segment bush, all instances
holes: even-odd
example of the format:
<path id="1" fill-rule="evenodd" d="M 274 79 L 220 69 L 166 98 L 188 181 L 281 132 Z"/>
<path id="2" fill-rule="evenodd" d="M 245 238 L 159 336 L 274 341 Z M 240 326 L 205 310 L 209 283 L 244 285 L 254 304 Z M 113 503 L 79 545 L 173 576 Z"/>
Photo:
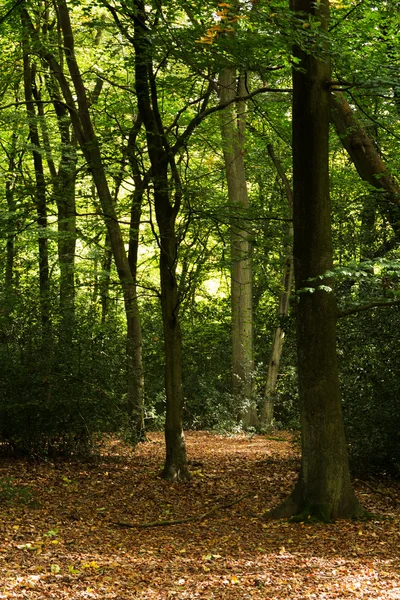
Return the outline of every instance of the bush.
<path id="1" fill-rule="evenodd" d="M 15 330 L 13 339 L 4 339 L 0 345 L 0 359 L 2 366 L 0 374 L 0 441 L 5 449 L 40 456 L 56 453 L 60 454 L 85 454 L 90 451 L 93 435 L 100 431 L 116 431 L 126 418 L 123 402 L 124 378 L 124 347 L 114 328 L 99 326 L 86 315 L 77 323 L 73 342 L 67 347 L 57 340 L 55 336 L 44 344 L 40 329 L 34 321 L 22 331 Z"/>
<path id="2" fill-rule="evenodd" d="M 345 425 L 353 469 L 360 471 L 387 471 L 400 475 L 400 436 L 399 425 L 400 403 L 399 391 L 400 387 L 400 371 L 398 365 L 400 342 L 397 332 L 400 326 L 400 311 L 398 307 L 387 309 L 376 309 L 340 324 L 340 344 L 341 372 Z"/>

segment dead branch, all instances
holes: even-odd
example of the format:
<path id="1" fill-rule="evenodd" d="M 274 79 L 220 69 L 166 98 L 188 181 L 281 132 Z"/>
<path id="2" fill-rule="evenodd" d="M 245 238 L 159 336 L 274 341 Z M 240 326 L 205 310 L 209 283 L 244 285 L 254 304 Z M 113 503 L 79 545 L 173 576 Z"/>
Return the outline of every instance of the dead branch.
<path id="1" fill-rule="evenodd" d="M 204 520 L 212 514 L 218 512 L 219 510 L 232 507 L 251 495 L 248 493 L 229 503 L 223 504 L 216 506 L 207 512 L 200 515 L 196 515 L 189 517 L 179 519 L 158 521 L 143 523 L 136 523 L 138 524 L 123 522 L 112 522 L 112 524 L 120 527 L 127 528 L 147 528 L 154 527 L 167 526 L 186 523 Z"/>
<path id="2" fill-rule="evenodd" d="M 354 480 L 360 483 L 367 487 L 369 489 L 374 493 L 382 495 L 382 496 L 390 498 L 395 505 L 399 505 L 399 500 L 397 499 L 395 495 L 388 491 L 384 491 L 374 487 L 372 485 L 365 481 L 358 479 Z"/>

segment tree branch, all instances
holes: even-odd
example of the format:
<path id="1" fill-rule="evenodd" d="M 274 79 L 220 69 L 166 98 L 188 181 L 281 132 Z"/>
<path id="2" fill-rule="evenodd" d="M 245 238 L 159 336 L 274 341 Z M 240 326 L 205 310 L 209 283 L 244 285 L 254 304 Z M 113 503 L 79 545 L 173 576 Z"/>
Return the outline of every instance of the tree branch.
<path id="1" fill-rule="evenodd" d="M 186 523 L 203 520 L 212 514 L 222 509 L 228 508 L 240 502 L 252 494 L 248 493 L 229 503 L 219 505 L 204 513 L 200 515 L 196 515 L 189 517 L 179 519 L 171 520 L 158 521 L 143 523 L 136 524 L 123 522 L 112 522 L 112 524 L 116 525 L 123 528 L 147 528 L 163 526 L 167 526 Z"/>
<path id="2" fill-rule="evenodd" d="M 236 96 L 228 101 L 207 109 L 197 114 L 191 121 L 185 130 L 178 139 L 174 146 L 172 146 L 171 151 L 175 155 L 182 146 L 183 146 L 194 130 L 204 119 L 214 113 L 222 110 L 226 108 L 234 102 L 245 101 L 251 99 L 255 96 L 262 93 L 270 92 L 279 93 L 277 92 L 291 93 L 293 89 L 287 88 L 271 88 L 264 86 L 265 87 L 258 88 L 249 94 L 242 96 Z"/>
<path id="3" fill-rule="evenodd" d="M 365 311 L 378 307 L 389 307 L 393 306 L 400 305 L 400 299 L 396 300 L 390 301 L 379 301 L 357 306 L 349 309 L 339 310 L 337 314 L 337 318 L 345 317 Z"/>
<path id="4" fill-rule="evenodd" d="M 359 479 L 354 480 L 360 483 L 365 486 L 369 489 L 374 493 L 382 495 L 382 496 L 390 498 L 395 505 L 399 505 L 399 500 L 392 493 L 388 491 L 383 491 L 379 489 L 374 487 L 367 482 Z"/>

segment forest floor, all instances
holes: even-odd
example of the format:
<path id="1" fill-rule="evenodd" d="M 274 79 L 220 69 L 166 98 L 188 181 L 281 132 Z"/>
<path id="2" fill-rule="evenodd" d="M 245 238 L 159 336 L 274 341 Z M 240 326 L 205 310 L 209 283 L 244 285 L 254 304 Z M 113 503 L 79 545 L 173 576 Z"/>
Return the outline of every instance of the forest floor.
<path id="1" fill-rule="evenodd" d="M 290 435 L 280 432 L 271 437 L 241 435 L 226 437 L 204 432 L 187 433 L 187 446 L 193 478 L 186 484 L 173 484 L 158 478 L 164 455 L 163 434 L 150 434 L 148 443 L 139 445 L 135 453 L 121 442 L 111 439 L 104 444 L 93 461 L 32 463 L 24 460 L 0 459 L 0 598 L 76 600 L 81 599 L 155 600 L 162 599 L 223 599 L 232 600 L 375 598 L 400 600 L 400 483 L 384 479 L 355 482 L 356 490 L 364 506 L 378 516 L 366 522 L 338 521 L 332 524 L 291 524 L 286 521 L 265 522 L 261 516 L 286 496 L 296 480 L 299 462 L 297 448 L 290 442 Z M 199 517 L 208 513 L 201 519 L 160 526 L 126 528 L 114 523 L 142 524 Z"/>

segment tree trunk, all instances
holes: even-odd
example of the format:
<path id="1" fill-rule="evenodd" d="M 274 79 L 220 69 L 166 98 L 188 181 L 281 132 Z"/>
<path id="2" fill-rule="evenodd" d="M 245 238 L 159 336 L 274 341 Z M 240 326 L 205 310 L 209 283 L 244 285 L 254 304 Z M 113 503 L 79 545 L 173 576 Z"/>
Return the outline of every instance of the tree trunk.
<path id="1" fill-rule="evenodd" d="M 144 192 L 146 188 L 147 182 L 141 175 L 136 150 L 136 139 L 142 124 L 141 117 L 137 117 L 129 135 L 127 152 L 132 171 L 135 188 L 132 198 L 130 217 L 128 260 L 135 285 L 137 281 L 137 269 L 139 242 L 139 229 L 140 225 Z M 131 388 L 128 392 L 128 414 L 132 430 L 137 439 L 141 441 L 145 441 L 144 404 L 144 392 L 141 397 L 142 406 L 139 406 L 134 389 L 138 387 L 144 391 L 144 383 L 143 372 L 136 369 L 130 378 Z M 142 331 L 140 319 L 136 318 L 140 314 L 136 296 L 137 309 L 129 323 L 127 343 L 127 351 L 129 363 L 133 365 L 141 363 Z"/>
<path id="2" fill-rule="evenodd" d="M 134 330 L 131 326 L 131 319 L 139 319 L 136 289 L 125 249 L 124 242 L 113 199 L 108 184 L 98 140 L 94 131 L 89 109 L 89 103 L 74 50 L 74 40 L 68 8 L 65 0 L 57 1 L 58 17 L 63 36 L 64 52 L 70 76 L 73 84 L 76 102 L 62 68 L 58 63 L 55 57 L 42 45 L 28 13 L 23 7 L 21 11 L 23 23 L 34 41 L 36 50 L 48 64 L 54 76 L 58 82 L 66 104 L 69 108 L 71 120 L 76 138 L 89 165 L 100 202 L 104 220 L 106 225 L 117 270 L 123 293 L 125 310 L 127 322 L 127 341 Z M 128 385 L 128 389 L 136 395 L 132 401 L 139 407 L 143 407 L 143 375 L 141 359 L 141 339 L 136 341 L 137 349 L 132 358 L 140 358 L 128 371 L 128 378 L 133 372 L 137 385 Z"/>
<path id="3" fill-rule="evenodd" d="M 329 136 L 330 102 L 329 93 L 330 71 L 329 59 L 325 44 L 318 56 L 308 54 L 298 47 L 293 48 L 294 55 L 300 59 L 298 68 L 293 70 L 293 113 L 294 249 L 295 280 L 298 299 L 296 317 L 299 389 L 302 449 L 301 469 L 295 489 L 286 501 L 271 512 L 270 517 L 283 517 L 296 516 L 300 520 L 312 517 L 322 520 L 328 520 L 339 517 L 360 517 L 364 512 L 356 498 L 351 484 L 344 430 L 336 353 L 336 306 L 334 293 L 328 289 L 331 283 L 325 279 L 316 279 L 332 268 L 332 245 L 329 190 Z M 327 32 L 329 0 L 322 0 L 317 4 L 310 0 L 293 0 L 293 11 L 304 11 L 297 17 L 300 28 L 304 12 L 320 20 L 323 33 Z M 312 292 L 304 288 L 312 288 Z"/>
<path id="4" fill-rule="evenodd" d="M 56 100 L 54 104 L 56 108 L 61 141 L 61 156 L 55 181 L 54 192 L 58 214 L 58 251 L 60 270 L 60 306 L 62 322 L 62 338 L 66 344 L 71 344 L 73 337 L 75 322 L 75 261 L 76 239 L 76 214 L 75 185 L 77 157 L 75 140 L 70 131 L 71 123 L 66 109 Z"/>
<path id="5" fill-rule="evenodd" d="M 43 336 L 47 340 L 50 328 L 50 283 L 48 249 L 47 226 L 47 212 L 46 187 L 37 121 L 33 95 L 33 90 L 35 74 L 35 70 L 30 61 L 29 54 L 25 48 L 23 57 L 24 77 L 24 89 L 27 113 L 29 125 L 29 138 L 32 146 L 32 150 L 35 178 L 35 190 L 34 194 L 37 214 L 38 238 L 39 274 L 39 287 L 41 320 Z"/>
<path id="6" fill-rule="evenodd" d="M 184 480 L 190 477 L 188 468 L 183 430 L 183 400 L 181 355 L 182 349 L 179 310 L 180 306 L 176 273 L 178 254 L 178 242 L 175 231 L 175 224 L 181 201 L 180 179 L 163 128 L 158 108 L 156 84 L 152 71 L 152 61 L 151 46 L 146 25 L 146 12 L 144 4 L 141 0 L 135 0 L 136 16 L 134 23 L 135 70 L 136 90 L 139 112 L 146 131 L 149 158 L 151 165 L 151 175 L 154 187 L 154 198 L 156 218 L 159 231 L 161 300 L 164 339 L 165 359 L 166 417 L 165 425 L 166 459 L 162 477 L 172 480 Z M 170 166 L 175 186 L 175 200 L 171 201 L 170 183 L 168 166 Z"/>
<path id="7" fill-rule="evenodd" d="M 274 421 L 274 410 L 279 367 L 284 342 L 285 332 L 281 321 L 288 316 L 289 308 L 289 301 L 292 288 L 294 272 L 293 259 L 293 249 L 292 245 L 293 235 L 293 223 L 290 222 L 287 235 L 287 240 L 285 252 L 285 258 L 282 282 L 282 290 L 279 296 L 278 309 L 278 315 L 279 323 L 275 330 L 273 335 L 271 355 L 268 368 L 264 400 L 261 411 L 261 423 L 264 428 L 272 428 Z M 293 196 L 290 184 L 279 160 L 275 155 L 272 145 L 270 143 L 267 147 L 270 156 L 282 181 L 288 202 L 290 216 L 292 216 L 293 204 Z"/>
<path id="8" fill-rule="evenodd" d="M 115 263 L 123 291 L 127 326 L 127 339 L 126 343 L 127 361 L 127 409 L 130 413 L 130 421 L 134 412 L 136 421 L 135 433 L 139 433 L 137 440 L 142 438 L 143 424 L 144 384 L 142 358 L 142 343 L 139 311 L 136 285 L 125 249 L 124 242 L 115 207 L 108 184 L 102 159 L 99 143 L 95 134 L 89 110 L 89 104 L 78 65 L 74 53 L 74 40 L 67 6 L 65 0 L 59 0 L 58 5 L 60 23 L 64 38 L 65 52 L 67 64 L 77 97 L 79 118 L 81 129 L 77 132 L 81 137 L 82 142 L 81 147 L 90 167 L 101 205 L 104 219 L 106 224 Z"/>
<path id="9" fill-rule="evenodd" d="M 163 218 L 158 211 L 157 221 L 159 228 L 161 245 L 160 254 L 161 300 L 164 337 L 165 353 L 165 382 L 167 403 L 165 429 L 166 451 L 166 459 L 163 474 L 164 478 L 174 480 L 184 480 L 189 478 L 182 422 L 183 418 L 183 406 L 184 402 L 182 386 L 182 347 L 179 312 L 178 287 L 176 277 L 176 263 L 177 243 L 174 231 L 175 217 Z"/>
<path id="10" fill-rule="evenodd" d="M 256 426 L 258 422 L 253 380 L 254 372 L 253 341 L 252 257 L 251 236 L 248 226 L 244 225 L 249 203 L 244 163 L 244 147 L 245 107 L 244 102 L 232 103 L 229 107 L 221 111 L 221 128 L 229 202 L 231 237 L 231 299 L 232 321 L 232 389 L 234 397 L 242 407 L 240 417 L 245 427 Z M 223 105 L 237 96 L 236 71 L 234 67 L 223 69 L 219 78 L 220 100 Z M 246 90 L 239 90 L 239 95 L 244 95 Z"/>
<path id="11" fill-rule="evenodd" d="M 99 285 L 99 291 L 101 307 L 101 323 L 105 324 L 109 310 L 110 300 L 110 285 L 111 277 L 112 255 L 108 232 L 105 237 L 103 255 L 101 265 L 101 273 Z"/>
<path id="12" fill-rule="evenodd" d="M 12 131 L 11 146 L 8 156 L 9 157 L 5 185 L 5 195 L 8 215 L 7 220 L 6 251 L 5 277 L 4 284 L 5 297 L 6 301 L 5 309 L 7 319 L 11 314 L 13 305 L 14 283 L 14 270 L 15 248 L 14 237 L 15 239 L 16 204 L 14 196 L 17 173 L 17 151 L 16 147 L 18 138 L 16 132 Z"/>
<path id="13" fill-rule="evenodd" d="M 40 120 L 42 139 L 53 186 L 53 196 L 57 205 L 58 217 L 57 221 L 58 229 L 58 235 L 57 239 L 60 274 L 60 303 L 61 325 L 60 337 L 66 348 L 70 348 L 73 338 L 75 319 L 75 296 L 74 273 L 75 262 L 76 226 L 75 182 L 77 159 L 75 138 L 70 134 L 71 123 L 66 106 L 61 101 L 57 90 L 57 84 L 54 80 L 47 77 L 46 82 L 56 113 L 61 141 L 61 157 L 57 171 L 52 153 L 44 109 L 40 90 L 37 85 L 32 86 L 32 90 Z"/>

